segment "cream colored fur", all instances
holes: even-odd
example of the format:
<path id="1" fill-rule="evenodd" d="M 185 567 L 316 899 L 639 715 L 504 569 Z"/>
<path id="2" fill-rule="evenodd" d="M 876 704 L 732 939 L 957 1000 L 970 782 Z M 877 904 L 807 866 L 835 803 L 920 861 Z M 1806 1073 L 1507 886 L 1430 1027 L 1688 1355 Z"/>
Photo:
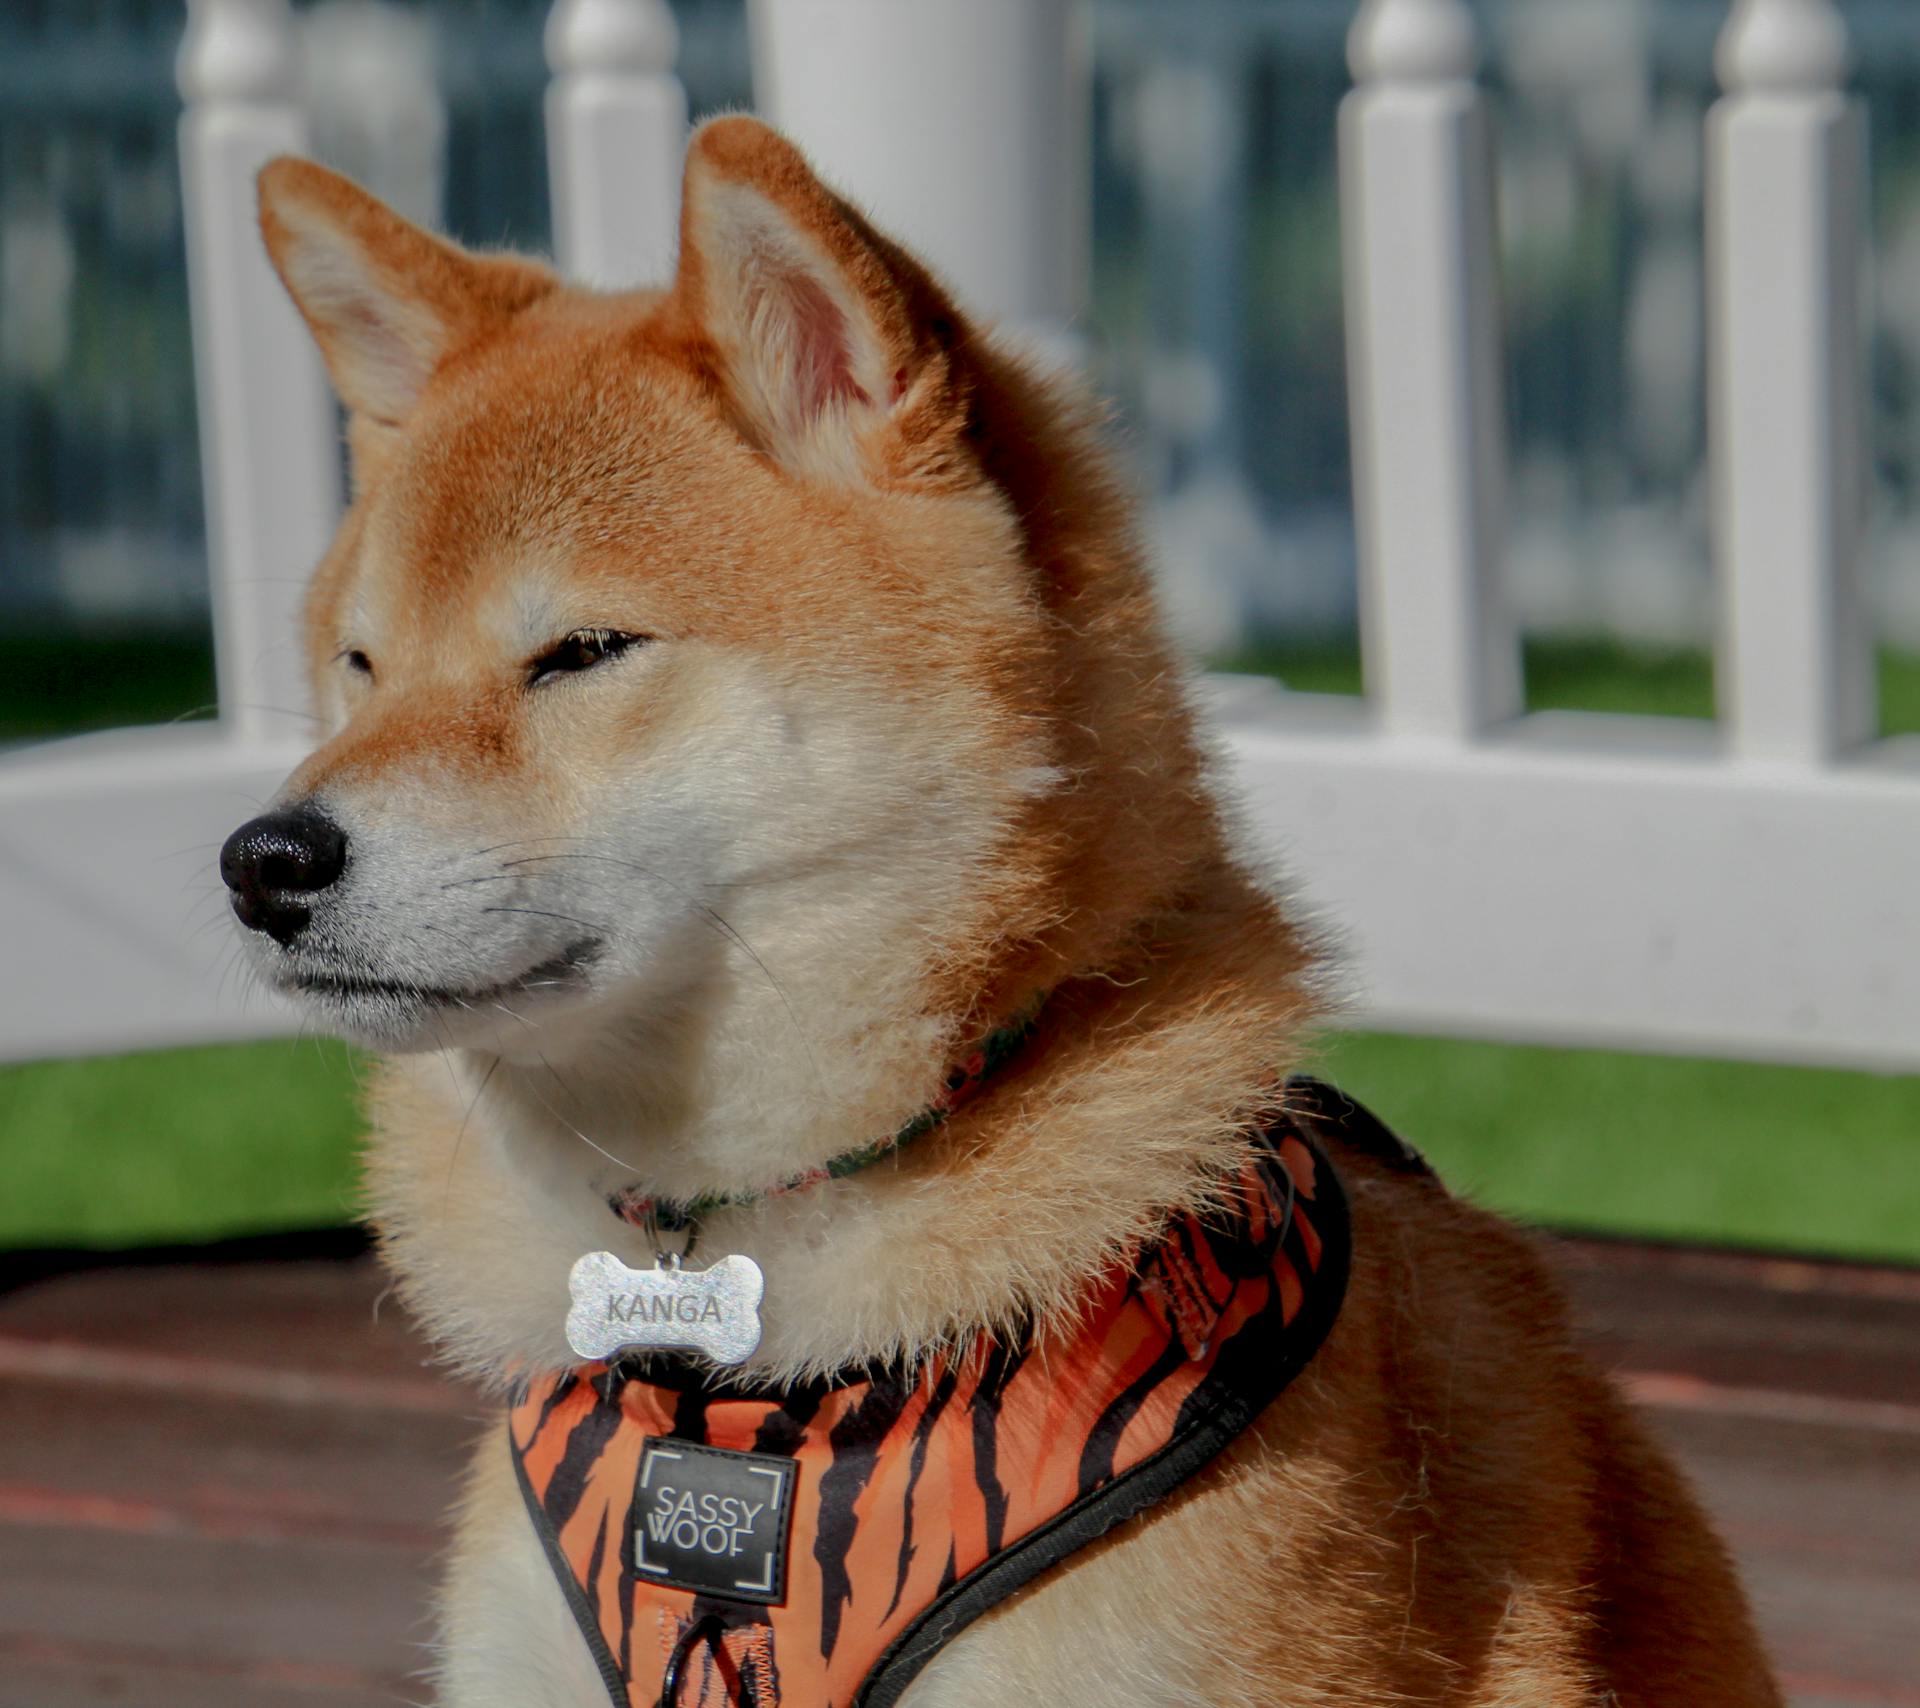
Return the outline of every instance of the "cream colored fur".
<path id="1" fill-rule="evenodd" d="M 766 1271 L 765 1339 L 748 1369 L 775 1383 L 895 1355 L 928 1355 L 983 1325 L 1005 1325 L 1030 1312 L 1049 1324 L 1068 1323 L 1082 1287 L 1178 1206 L 1200 1200 L 1216 1174 L 1238 1163 L 1248 1077 L 1269 1037 L 1253 1021 L 1224 1035 L 1216 1017 L 1172 1022 L 1129 1051 L 1044 1080 L 995 1136 L 996 1166 L 990 1176 L 940 1170 L 937 1159 L 909 1155 L 833 1185 L 714 1215 L 699 1234 L 704 1252 L 745 1251 Z M 568 1266 L 581 1251 L 603 1247 L 636 1264 L 651 1260 L 642 1235 L 610 1218 L 603 1197 L 617 1184 L 661 1179 L 659 1171 L 619 1169 L 542 1116 L 558 1089 L 529 1076 L 531 1109 L 513 1108 L 499 1086 L 463 1100 L 440 1061 L 416 1058 L 390 1069 L 375 1102 L 381 1123 L 406 1128 L 414 1142 L 376 1156 L 375 1193 L 386 1230 L 406 1260 L 402 1286 L 436 1338 L 481 1377 L 569 1363 L 561 1332 Z M 801 1091 L 754 1080 L 759 1104 L 737 1087 L 715 1098 L 723 1132 L 788 1133 Z M 873 1065 L 817 1039 L 810 1062 L 850 1084 Z M 645 1158 L 683 1141 L 679 1134 L 624 1124 L 620 1141 Z M 840 1131 L 887 1131 L 886 1115 Z M 783 1008 L 766 1019 L 775 1031 L 791 1023 Z"/>
<path id="2" fill-rule="evenodd" d="M 356 498 L 309 600 L 308 654 L 327 737 L 281 794 L 335 818 L 350 854 L 297 937 L 251 941 L 259 976 L 306 996 L 324 1023 L 395 1053 L 372 1088 L 371 1213 L 407 1301 L 453 1363 L 491 1389 L 573 1362 L 560 1333 L 572 1260 L 602 1246 L 639 1265 L 650 1255 L 606 1195 L 759 1191 L 895 1130 L 934 1096 L 953 1057 L 1044 995 L 1035 1041 L 981 1096 L 910 1150 L 853 1177 L 710 1216 L 699 1250 L 750 1254 L 766 1272 L 765 1339 L 744 1373 L 771 1385 L 879 1359 L 916 1359 L 1030 1321 L 1043 1339 L 1069 1333 L 1092 1284 L 1180 1208 L 1206 1204 L 1299 1055 L 1318 977 L 1304 937 L 1234 850 L 1132 532 L 1084 401 L 1031 373 L 970 324 L 923 269 L 818 182 L 789 144 L 747 119 L 704 126 L 690 147 L 678 278 L 665 294 L 565 291 L 537 264 L 452 249 L 318 167 L 279 161 L 263 177 L 263 230 L 350 408 Z M 1730 1567 L 1671 1468 L 1577 1356 L 1550 1280 L 1524 1241 L 1434 1189 L 1341 1155 L 1356 1214 L 1351 1296 L 1315 1363 L 1216 1465 L 953 1640 L 912 1689 L 915 1708 L 1461 1705 L 1465 1708 L 1776 1708 Z M 497 1427 L 481 1441 L 442 1604 L 444 1708 L 600 1708 L 604 1694 L 526 1520 Z M 582 635 L 619 638 L 590 668 L 568 650 Z"/>

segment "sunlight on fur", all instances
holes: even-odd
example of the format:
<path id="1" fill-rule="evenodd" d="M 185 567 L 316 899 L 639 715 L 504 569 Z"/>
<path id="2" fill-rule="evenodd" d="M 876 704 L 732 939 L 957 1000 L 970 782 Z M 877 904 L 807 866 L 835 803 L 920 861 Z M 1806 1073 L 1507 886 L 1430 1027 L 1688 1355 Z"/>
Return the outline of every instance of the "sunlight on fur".
<path id="1" fill-rule="evenodd" d="M 1314 1020 L 1326 974 L 1228 819 L 1091 401 L 1007 352 L 764 125 L 732 117 L 702 127 L 689 145 L 678 276 L 666 291 L 597 295 L 517 257 L 472 254 L 419 231 L 334 173 L 282 160 L 261 175 L 264 236 L 349 408 L 355 499 L 309 595 L 306 652 L 328 738 L 287 782 L 278 805 L 322 814 L 344 839 L 345 863 L 279 930 L 249 933 L 253 965 L 330 1027 L 392 1053 L 373 1086 L 369 1209 L 406 1301 L 454 1364 L 498 1395 L 576 1363 L 562 1335 L 570 1264 L 594 1248 L 646 1266 L 653 1242 L 609 1211 L 609 1196 L 756 1195 L 896 1130 L 940 1096 L 950 1065 L 989 1032 L 1039 1008 L 1033 1039 L 932 1134 L 847 1178 L 721 1208 L 699 1226 L 700 1254 L 746 1253 L 766 1274 L 765 1335 L 740 1379 L 775 1395 L 864 1366 L 920 1375 L 983 1344 L 1071 1347 L 1092 1295 L 1190 1209 L 1223 1215 Z M 1388 1157 L 1330 1152 L 1351 1209 L 1352 1274 L 1332 1332 L 1285 1395 L 1165 1498 L 1004 1598 L 939 1650 L 908 1692 L 919 1706 L 1272 1704 L 1777 1704 L 1728 1560 L 1672 1468 L 1573 1346 L 1555 1289 L 1526 1241 Z M 478 1453 L 443 1597 L 441 1700 L 454 1708 L 583 1708 L 608 1696 L 523 1508 L 500 1427 Z"/>

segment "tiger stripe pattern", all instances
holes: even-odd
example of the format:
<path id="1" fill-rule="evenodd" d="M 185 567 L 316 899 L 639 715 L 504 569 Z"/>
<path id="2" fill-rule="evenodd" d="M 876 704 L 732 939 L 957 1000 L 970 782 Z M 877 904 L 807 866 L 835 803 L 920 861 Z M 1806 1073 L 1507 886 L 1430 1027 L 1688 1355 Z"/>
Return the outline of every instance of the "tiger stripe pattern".
<path id="1" fill-rule="evenodd" d="M 773 1394 L 728 1385 L 685 1366 L 667 1377 L 599 1363 L 537 1382 L 509 1411 L 510 1447 L 530 1513 L 617 1708 L 655 1708 L 671 1654 L 692 1632 L 678 1682 L 678 1708 L 885 1708 L 953 1631 L 1031 1578 L 1162 1495 L 1210 1461 L 1307 1363 L 1334 1322 L 1350 1257 L 1345 1196 L 1305 1114 L 1293 1114 L 1256 1135 L 1222 1213 L 1178 1216 L 1153 1245 L 1104 1281 L 1070 1335 L 983 1342 L 910 1378 L 865 1373 Z M 790 1457 L 797 1463 L 785 1602 L 768 1607 L 664 1586 L 636 1573 L 633 1508 L 642 1452 L 651 1438 Z"/>

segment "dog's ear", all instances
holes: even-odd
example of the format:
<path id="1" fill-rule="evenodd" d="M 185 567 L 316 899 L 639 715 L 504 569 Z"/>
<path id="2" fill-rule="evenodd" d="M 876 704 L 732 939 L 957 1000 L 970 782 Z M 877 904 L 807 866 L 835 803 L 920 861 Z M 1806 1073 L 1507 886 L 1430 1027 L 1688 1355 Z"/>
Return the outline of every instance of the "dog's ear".
<path id="1" fill-rule="evenodd" d="M 405 421 L 440 363 L 477 335 L 556 287 L 550 270 L 525 258 L 476 256 L 415 226 L 346 178 L 310 161 L 283 156 L 266 164 L 258 178 L 260 224 L 271 260 L 321 349 L 336 391 L 349 410 L 365 421 L 391 427 Z"/>
<path id="2" fill-rule="evenodd" d="M 967 335 L 966 324 L 924 268 L 819 181 L 794 145 L 756 119 L 731 116 L 706 122 L 689 141 L 675 300 L 706 348 L 740 431 L 777 461 L 801 473 L 839 479 L 931 472 L 939 467 L 965 424 L 965 396 L 954 354 Z"/>

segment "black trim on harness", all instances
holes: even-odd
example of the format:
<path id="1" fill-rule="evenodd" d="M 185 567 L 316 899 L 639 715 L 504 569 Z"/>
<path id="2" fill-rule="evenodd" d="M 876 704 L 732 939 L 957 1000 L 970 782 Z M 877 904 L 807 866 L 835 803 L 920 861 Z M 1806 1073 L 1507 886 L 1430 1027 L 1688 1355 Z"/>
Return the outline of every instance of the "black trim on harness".
<path id="1" fill-rule="evenodd" d="M 696 1644 L 705 1640 L 716 1658 L 720 1656 L 722 1639 L 727 1626 L 717 1613 L 706 1613 L 690 1621 L 674 1645 L 664 1669 L 658 1708 L 678 1708 L 683 1667 Z"/>
<path id="2" fill-rule="evenodd" d="M 630 1696 L 624 1675 L 605 1642 L 596 1613 L 579 1584 L 527 1476 L 520 1453 L 512 1451 L 511 1436 L 509 1447 L 522 1497 L 549 1562 L 615 1708 L 630 1708 Z"/>
<path id="3" fill-rule="evenodd" d="M 1435 1179 L 1433 1169 L 1421 1152 L 1365 1107 L 1325 1081 L 1306 1075 L 1293 1075 L 1284 1084 L 1284 1109 L 1297 1128 L 1303 1123 L 1310 1124 L 1316 1133 L 1337 1139 L 1342 1146 L 1362 1153 L 1397 1173 Z"/>
<path id="4" fill-rule="evenodd" d="M 853 1697 L 849 1708 L 892 1708 L 931 1659 L 954 1635 L 1011 1594 L 1110 1530 L 1143 1512 L 1212 1462 L 1284 1391 L 1321 1348 L 1342 1307 L 1351 1268 L 1351 1226 L 1347 1198 L 1330 1152 L 1345 1144 L 1406 1173 L 1430 1173 L 1423 1159 L 1362 1108 L 1315 1079 L 1289 1079 L 1285 1111 L 1266 1134 L 1271 1166 L 1286 1172 L 1275 1141 L 1290 1132 L 1315 1158 L 1314 1224 L 1322 1243 L 1319 1266 L 1309 1266 L 1292 1214 L 1291 1175 L 1287 1217 L 1278 1237 L 1309 1287 L 1299 1316 L 1228 1361 L 1239 1335 L 1223 1345 L 1212 1378 L 1217 1391 L 1193 1395 L 1171 1441 L 1139 1463 L 1084 1495 L 943 1591 L 901 1631 L 874 1662 Z M 628 1682 L 608 1647 L 596 1613 L 559 1544 L 549 1513 L 536 1496 L 519 1452 L 513 1451 L 516 1478 L 535 1530 L 615 1708 L 631 1708 Z M 647 1369 L 641 1378 L 704 1399 L 741 1391 L 766 1399 L 769 1390 L 716 1382 L 684 1366 L 672 1372 L 685 1382 L 659 1381 L 665 1370 Z M 700 1597 L 694 1611 L 749 1613 L 759 1610 L 709 1595 Z M 835 1385 L 831 1378 L 793 1390 L 816 1399 Z"/>
<path id="5" fill-rule="evenodd" d="M 1350 1266 L 1350 1229 L 1344 1191 L 1323 1146 L 1295 1126 L 1316 1157 L 1316 1194 L 1311 1207 L 1325 1217 L 1322 1262 L 1302 1311 L 1286 1329 L 1282 1355 L 1260 1365 L 1260 1384 L 1226 1392 L 1161 1449 L 1103 1486 L 1078 1499 L 1045 1524 L 999 1552 L 941 1594 L 898 1635 L 871 1668 L 854 1698 L 852 1708 L 891 1708 L 930 1659 L 963 1628 L 1018 1589 L 1119 1524 L 1141 1513 L 1210 1463 L 1290 1384 L 1323 1344 L 1343 1302 Z"/>

